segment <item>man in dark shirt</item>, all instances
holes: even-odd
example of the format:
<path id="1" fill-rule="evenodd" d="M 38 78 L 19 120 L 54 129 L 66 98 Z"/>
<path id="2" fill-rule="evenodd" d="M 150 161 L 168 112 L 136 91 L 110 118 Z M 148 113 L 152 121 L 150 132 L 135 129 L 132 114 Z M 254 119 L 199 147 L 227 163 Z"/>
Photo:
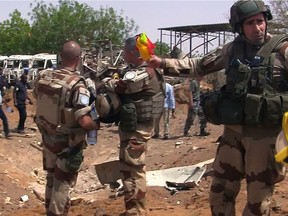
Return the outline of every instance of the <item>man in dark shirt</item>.
<path id="1" fill-rule="evenodd" d="M 5 104 L 7 108 L 8 106 L 8 105 L 3 97 L 4 96 L 4 92 L 5 80 L 2 74 L 2 69 L 0 69 L 1 70 L 0 73 L 0 118 L 2 121 L 3 125 L 3 129 L 5 138 L 10 139 L 11 136 L 10 133 L 8 122 L 8 120 L 3 109 L 3 104 Z"/>
<path id="2" fill-rule="evenodd" d="M 26 100 L 28 100 L 31 105 L 33 104 L 32 100 L 28 97 L 27 92 L 27 76 L 24 72 L 16 83 L 15 86 L 13 93 L 14 104 L 17 109 L 18 109 L 19 113 L 19 121 L 18 126 L 16 130 L 16 132 L 23 134 L 24 132 L 24 128 L 27 115 L 26 110 Z"/>

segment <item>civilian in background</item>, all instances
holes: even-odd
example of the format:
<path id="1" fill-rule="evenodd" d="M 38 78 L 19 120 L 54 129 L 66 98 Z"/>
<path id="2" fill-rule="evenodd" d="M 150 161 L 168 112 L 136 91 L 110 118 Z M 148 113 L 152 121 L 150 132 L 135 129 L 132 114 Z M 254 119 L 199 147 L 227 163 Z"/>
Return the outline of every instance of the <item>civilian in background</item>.
<path id="1" fill-rule="evenodd" d="M 165 84 L 166 92 L 166 97 L 165 97 L 163 113 L 162 115 L 155 119 L 154 120 L 154 134 L 152 138 L 159 138 L 159 128 L 160 120 L 163 114 L 164 132 L 163 139 L 165 140 L 169 138 L 170 136 L 169 128 L 170 120 L 170 112 L 172 112 L 172 117 L 175 118 L 175 100 L 173 86 L 166 82 Z"/>

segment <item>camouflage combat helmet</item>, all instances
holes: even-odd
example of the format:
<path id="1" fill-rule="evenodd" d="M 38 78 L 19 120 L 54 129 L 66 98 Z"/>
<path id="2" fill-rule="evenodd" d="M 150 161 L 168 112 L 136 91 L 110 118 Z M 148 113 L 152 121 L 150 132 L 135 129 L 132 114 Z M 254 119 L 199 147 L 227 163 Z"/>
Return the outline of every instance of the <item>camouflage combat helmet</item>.
<path id="1" fill-rule="evenodd" d="M 267 20 L 271 20 L 273 17 L 270 10 L 268 5 L 265 5 L 263 1 L 261 0 L 238 0 L 238 1 L 234 3 L 230 10 L 230 19 L 229 21 L 232 28 L 233 33 L 237 33 L 235 32 L 241 33 L 240 30 L 242 24 L 245 19 L 251 16 L 255 15 L 259 13 L 263 13 L 267 19 Z"/>
<path id="2" fill-rule="evenodd" d="M 105 118 L 111 115 L 112 115 L 116 114 L 119 110 L 121 106 L 121 102 L 120 99 L 115 93 L 111 92 L 107 92 L 107 93 L 100 94 L 96 96 L 95 102 L 95 106 L 98 114 L 100 118 Z"/>

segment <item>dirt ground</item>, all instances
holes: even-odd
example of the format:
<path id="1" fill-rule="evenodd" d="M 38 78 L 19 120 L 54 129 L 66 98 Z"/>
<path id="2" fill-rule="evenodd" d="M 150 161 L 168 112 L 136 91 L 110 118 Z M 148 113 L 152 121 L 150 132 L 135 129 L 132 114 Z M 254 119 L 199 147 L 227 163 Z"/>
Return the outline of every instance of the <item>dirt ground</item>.
<path id="1" fill-rule="evenodd" d="M 14 133 L 11 141 L 0 137 L 0 216 L 6 216 L 10 215 L 17 216 L 36 216 L 45 215 L 43 201 L 45 182 L 45 174 L 42 169 L 41 139 L 32 118 L 35 111 L 35 105 L 27 105 L 28 117 L 26 123 L 26 132 L 31 136 L 20 136 Z M 102 125 L 98 135 L 98 144 L 89 146 L 85 151 L 85 160 L 81 169 L 76 187 L 71 190 L 71 197 L 75 200 L 69 214 L 71 216 L 82 216 L 119 215 L 124 212 L 123 196 L 116 196 L 116 190 L 99 182 L 96 172 L 96 165 L 112 159 L 117 159 L 119 142 L 116 126 L 109 127 Z M 184 124 L 187 112 L 187 104 L 177 104 L 176 111 L 176 118 L 171 120 L 170 132 L 172 137 L 168 140 L 156 139 L 150 139 L 147 155 L 147 171 L 191 165 L 214 158 L 217 147 L 217 139 L 221 134 L 224 127 L 208 124 L 208 130 L 212 134 L 204 138 L 197 136 L 199 129 L 198 122 L 189 130 L 193 137 L 182 137 Z M 189 190 L 183 190 L 173 195 L 163 187 L 148 187 L 147 215 L 152 216 L 187 216 L 210 215 L 208 199 L 211 180 L 211 164 L 198 186 Z M 272 215 L 288 215 L 288 187 L 287 178 L 277 185 L 272 201 Z M 237 198 L 237 215 L 241 215 L 241 212 L 245 205 L 246 200 L 245 181 Z M 15 109 L 14 113 L 7 113 L 11 130 L 18 124 L 18 113 L 10 100 L 9 104 Z M 21 202 L 20 197 L 24 195 L 28 195 L 29 199 L 27 202 Z M 175 145 L 177 141 L 184 141 L 179 147 Z M 2 121 L 0 127 L 2 131 Z"/>

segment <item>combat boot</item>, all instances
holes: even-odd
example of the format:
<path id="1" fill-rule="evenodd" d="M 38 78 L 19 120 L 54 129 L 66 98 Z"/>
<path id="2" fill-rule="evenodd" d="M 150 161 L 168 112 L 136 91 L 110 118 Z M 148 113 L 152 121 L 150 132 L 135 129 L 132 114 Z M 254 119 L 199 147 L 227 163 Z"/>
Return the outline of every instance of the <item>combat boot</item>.
<path id="1" fill-rule="evenodd" d="M 210 135 L 210 133 L 204 130 L 206 129 L 202 128 L 201 127 L 200 136 L 206 136 Z"/>

